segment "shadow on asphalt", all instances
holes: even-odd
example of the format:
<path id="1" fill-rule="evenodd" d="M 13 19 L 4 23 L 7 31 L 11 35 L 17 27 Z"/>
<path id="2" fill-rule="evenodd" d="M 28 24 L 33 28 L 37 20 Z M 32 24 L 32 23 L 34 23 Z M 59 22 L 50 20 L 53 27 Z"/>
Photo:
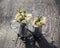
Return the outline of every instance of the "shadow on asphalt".
<path id="1" fill-rule="evenodd" d="M 48 43 L 48 42 L 42 34 L 42 28 L 35 28 L 35 30 L 32 34 L 31 36 L 25 38 L 25 41 L 24 39 L 24 38 L 20 38 L 26 42 L 25 43 L 26 47 L 24 48 L 58 48 L 56 46 L 51 43 Z M 37 42 L 39 46 L 39 47 L 35 45 L 35 42 Z M 31 32 L 31 31 L 30 30 L 30 32 Z"/>

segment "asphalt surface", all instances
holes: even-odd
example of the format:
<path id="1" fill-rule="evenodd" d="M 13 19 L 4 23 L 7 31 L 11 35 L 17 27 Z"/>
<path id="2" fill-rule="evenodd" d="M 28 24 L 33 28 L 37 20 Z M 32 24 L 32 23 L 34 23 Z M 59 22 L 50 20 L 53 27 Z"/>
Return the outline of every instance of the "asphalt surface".
<path id="1" fill-rule="evenodd" d="M 44 16 L 47 17 L 48 20 L 47 25 L 45 27 L 44 26 L 42 32 L 44 33 L 44 32 L 46 32 L 46 36 L 45 36 L 48 42 L 50 42 L 51 44 L 52 38 L 53 38 L 54 41 L 55 41 L 55 45 L 58 46 L 60 45 L 59 42 L 60 42 L 59 38 L 60 39 L 59 35 L 60 34 L 59 31 L 60 31 L 60 1 L 59 0 L 0 0 L 0 48 L 19 48 L 19 41 L 18 41 L 18 44 L 17 47 L 15 47 L 15 41 L 17 37 L 16 33 L 10 28 L 10 23 L 11 23 L 11 21 L 13 20 L 17 12 L 16 10 L 20 8 L 27 10 L 28 13 L 32 13 L 33 17 L 35 17 L 35 16 Z M 22 45 L 20 46 L 22 48 L 25 48 L 21 46 L 23 45 L 23 42 Z M 32 30 L 32 28 L 29 26 L 29 28 Z M 20 41 L 21 43 L 22 41 Z M 52 37 L 52 36 L 54 36 Z M 54 37 L 54 38 L 53 37 Z"/>

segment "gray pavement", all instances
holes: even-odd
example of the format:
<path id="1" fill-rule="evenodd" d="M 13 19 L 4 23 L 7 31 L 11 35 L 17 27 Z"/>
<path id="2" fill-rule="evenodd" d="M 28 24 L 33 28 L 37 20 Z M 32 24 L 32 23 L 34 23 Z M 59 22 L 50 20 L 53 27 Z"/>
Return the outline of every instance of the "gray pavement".
<path id="1" fill-rule="evenodd" d="M 22 9 L 26 9 L 28 12 L 33 14 L 33 16 L 38 16 L 41 15 L 41 16 L 46 16 L 48 20 L 48 22 L 47 25 L 45 27 L 43 27 L 43 32 L 46 32 L 47 34 L 46 38 L 48 42 L 51 42 L 52 40 L 51 38 L 52 38 L 52 36 L 54 32 L 54 36 L 53 37 L 54 37 L 55 44 L 58 46 L 59 42 L 58 41 L 60 41 L 59 39 L 60 39 L 59 37 L 59 31 L 60 31 L 60 14 L 59 14 L 59 6 L 60 6 L 60 3 L 59 0 L 58 0 L 58 2 L 56 0 L 0 0 L 0 48 L 19 48 L 19 41 L 18 41 L 18 44 L 17 47 L 15 47 L 15 41 L 17 36 L 15 32 L 13 32 L 13 30 L 11 30 L 11 28 L 10 28 L 10 22 L 13 20 L 14 17 L 15 17 L 15 15 L 18 12 L 16 11 L 17 9 L 22 8 Z M 14 41 L 13 41 L 14 40 Z M 21 41 L 20 41 L 21 42 Z M 22 45 L 21 45 L 22 46 Z M 21 48 L 22 48 L 22 47 Z"/>

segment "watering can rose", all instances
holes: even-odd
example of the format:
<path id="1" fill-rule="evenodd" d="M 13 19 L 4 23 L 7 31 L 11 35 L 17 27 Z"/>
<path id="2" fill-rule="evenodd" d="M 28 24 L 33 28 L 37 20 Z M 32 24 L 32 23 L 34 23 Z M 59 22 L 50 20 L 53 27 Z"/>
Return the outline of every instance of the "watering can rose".
<path id="1" fill-rule="evenodd" d="M 39 16 L 41 17 L 37 16 L 39 17 L 35 17 L 33 21 L 33 26 L 37 27 L 42 26 L 46 24 L 46 17 Z"/>
<path id="2" fill-rule="evenodd" d="M 32 17 L 33 21 L 32 20 L 33 24 L 32 22 L 33 26 L 39 27 L 37 26 L 42 26 L 46 24 L 46 17 L 40 16 L 34 18 L 33 19 L 32 14 L 26 13 L 28 12 L 22 9 L 17 10 L 18 12 L 15 17 L 15 20 L 20 23 L 28 23 Z"/>
<path id="3" fill-rule="evenodd" d="M 27 12 L 24 10 L 20 10 L 22 11 L 18 10 L 18 12 L 16 16 L 15 15 L 15 20 L 18 22 L 24 23 L 28 23 L 32 17 L 32 14 L 25 13 Z"/>

